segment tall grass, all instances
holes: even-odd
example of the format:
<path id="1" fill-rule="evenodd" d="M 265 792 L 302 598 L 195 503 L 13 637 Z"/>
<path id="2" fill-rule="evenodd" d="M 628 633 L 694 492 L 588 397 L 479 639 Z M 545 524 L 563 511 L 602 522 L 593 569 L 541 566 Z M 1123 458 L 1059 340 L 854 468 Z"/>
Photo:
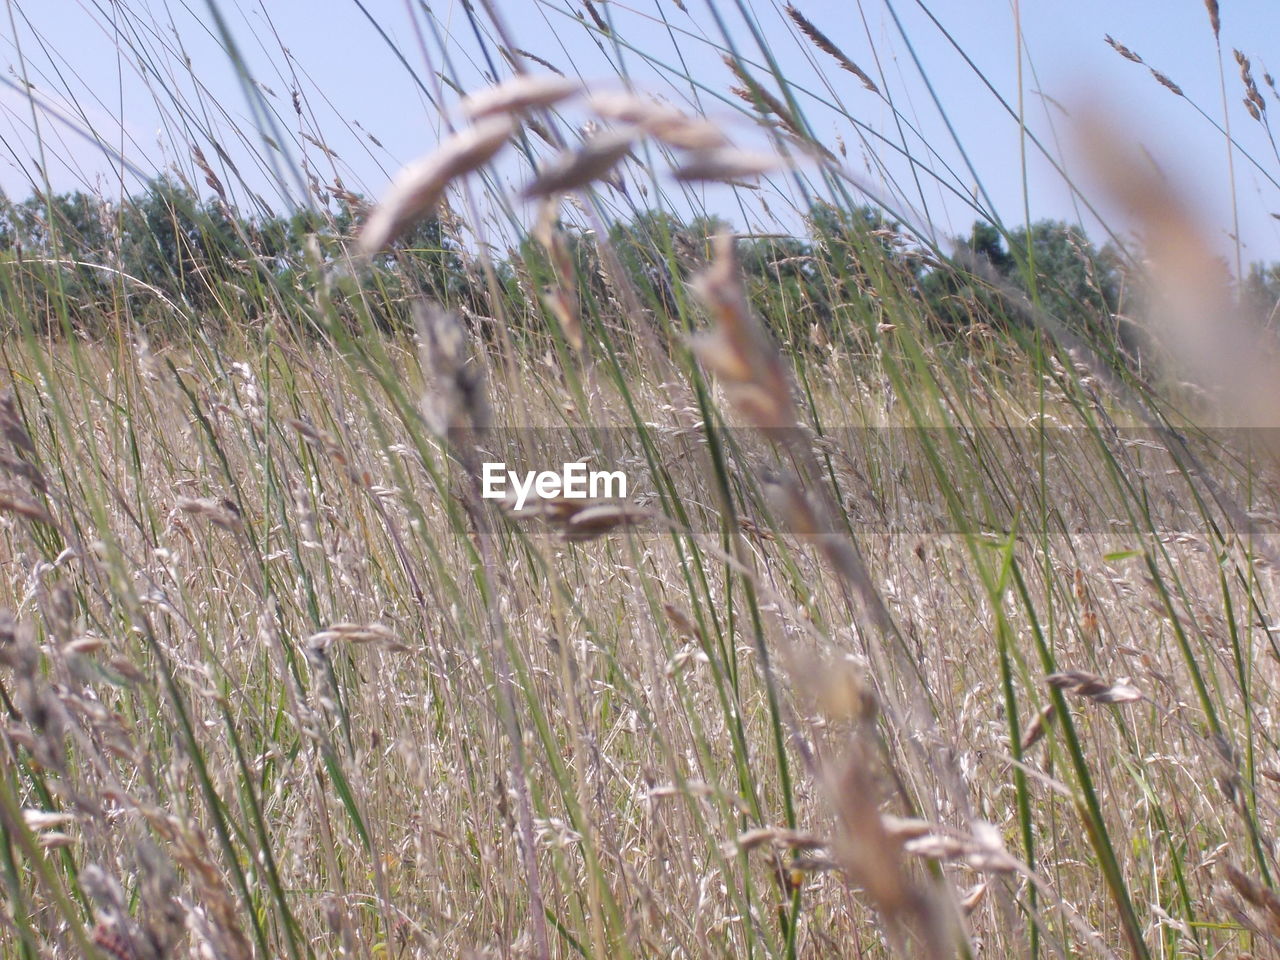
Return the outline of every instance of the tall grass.
<path id="1" fill-rule="evenodd" d="M 709 5 L 719 36 L 696 37 L 667 22 L 681 61 L 667 64 L 619 32 L 613 4 L 585 2 L 583 17 L 538 7 L 607 50 L 623 83 L 638 64 L 682 87 L 681 107 L 557 100 L 551 84 L 509 103 L 511 144 L 466 133 L 406 177 L 358 238 L 348 220 L 316 214 L 307 258 L 206 267 L 165 292 L 104 261 L 108 295 L 88 306 L 76 285 L 82 258 L 48 206 L 54 257 L 15 256 L 0 268 L 0 291 L 14 323 L 0 346 L 4 363 L 0 719 L 0 952 L 4 957 L 877 957 L 1272 955 L 1280 938 L 1273 790 L 1280 773 L 1271 723 L 1277 695 L 1269 432 L 1207 428 L 1227 415 L 1180 377 L 1156 333 L 1135 353 L 1106 316 L 1060 316 L 1029 239 L 1013 281 L 955 247 L 899 193 L 866 184 L 805 115 L 816 101 L 857 125 L 841 72 L 888 107 L 903 140 L 878 149 L 919 150 L 889 77 L 837 46 L 836 28 L 789 8 L 790 22 L 833 68 L 829 94 L 791 84 L 747 4 Z M 536 470 L 575 452 L 638 478 L 633 502 L 522 520 L 477 495 L 477 464 L 495 452 Z M 610 231 L 650 205 L 689 219 L 730 195 L 755 227 L 771 201 L 851 213 L 872 191 L 888 219 L 813 219 L 808 253 L 785 247 L 748 283 L 737 259 L 761 247 L 681 231 L 659 216 L 639 244 Z M 213 157 L 205 118 L 227 110 L 191 77 L 159 83 L 182 150 L 228 215 L 256 189 Z M 444 24 L 422 12 L 424 53 L 395 48 L 433 103 L 454 104 L 467 85 Z M 242 143 L 269 169 L 292 123 L 254 83 L 222 9 L 210 18 L 255 107 Z M 462 268 L 442 307 L 416 294 L 414 224 L 434 212 Z M 478 55 L 494 69 L 575 71 L 519 49 L 508 25 L 487 4 L 463 9 Z M 320 180 L 314 156 L 279 175 L 315 206 L 347 188 Z M 142 11 L 122 9 L 121 54 L 155 58 Z M 503 185 L 508 163 L 548 202 L 533 215 Z M 632 131 L 621 141 L 579 136 L 572 110 Z M 920 262 L 948 283 L 943 301 L 922 296 Z M 730 65 L 723 78 L 690 68 L 711 51 Z M 770 146 L 769 157 L 717 145 L 719 135 Z M 324 146 L 299 97 L 297 129 Z"/>

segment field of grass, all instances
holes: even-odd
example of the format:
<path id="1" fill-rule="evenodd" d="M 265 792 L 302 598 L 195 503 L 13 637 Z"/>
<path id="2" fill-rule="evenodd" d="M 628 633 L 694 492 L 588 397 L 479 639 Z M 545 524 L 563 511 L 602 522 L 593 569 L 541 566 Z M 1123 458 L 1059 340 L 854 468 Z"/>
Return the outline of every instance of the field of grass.
<path id="1" fill-rule="evenodd" d="M 1094 133 L 1101 182 L 1137 210 L 1145 245 L 1085 256 L 1076 294 L 1012 243 L 1006 272 L 906 215 L 818 218 L 868 201 L 835 147 L 814 141 L 797 92 L 769 67 L 769 48 L 736 52 L 723 43 L 739 93 L 705 90 L 740 113 L 741 127 L 723 127 L 636 94 L 587 106 L 612 133 L 586 140 L 559 119 L 571 93 L 536 63 L 495 108 L 418 165 L 372 211 L 326 187 L 291 253 L 266 251 L 265 231 L 197 150 L 213 199 L 189 211 L 161 191 L 127 209 L 99 201 L 105 246 L 92 247 L 44 197 L 46 248 L 0 256 L 0 435 L 0 958 L 637 957 L 1260 957 L 1280 955 L 1277 577 L 1274 345 L 1199 238 L 1171 188 L 1138 179 L 1127 150 Z M 651 218 L 642 238 L 619 200 L 647 178 L 700 214 L 698 184 L 728 179 L 755 204 L 787 177 L 813 192 L 802 238 L 716 236 L 712 219 Z M 527 518 L 479 495 L 479 463 L 493 459 L 540 470 L 575 456 L 632 478 L 627 504 L 564 504 Z M 543 162 L 529 189 L 550 199 L 531 225 L 488 161 L 514 142 Z M 792 18 L 840 83 L 861 71 L 803 16 Z M 171 255 L 145 278 L 122 257 L 141 237 Z M 752 124 L 768 132 L 774 153 L 747 153 L 718 140 Z M 1098 277 L 1105 267 L 1134 287 L 1113 312 Z M 592 3 L 577 29 L 626 46 Z M 504 254 L 489 256 L 480 220 L 510 223 Z M 491 15 L 482 34 L 503 51 L 503 23 Z M 193 224 L 174 245 L 164 217 Z M 1117 333 L 1121 309 L 1142 338 Z"/>

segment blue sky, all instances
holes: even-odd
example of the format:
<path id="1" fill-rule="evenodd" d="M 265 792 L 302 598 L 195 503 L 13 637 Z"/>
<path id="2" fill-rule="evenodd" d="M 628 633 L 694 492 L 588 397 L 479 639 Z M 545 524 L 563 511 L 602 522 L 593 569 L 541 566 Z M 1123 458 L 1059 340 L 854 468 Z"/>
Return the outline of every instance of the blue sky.
<path id="1" fill-rule="evenodd" d="M 943 234 L 965 233 L 975 214 L 957 194 L 976 196 L 1012 225 L 1024 220 L 1020 129 L 953 45 L 953 41 L 1015 110 L 1019 100 L 1017 22 L 1024 37 L 1021 96 L 1028 124 L 1072 174 L 1087 180 L 1072 151 L 1070 115 L 1089 105 L 1105 108 L 1192 197 L 1224 254 L 1230 253 L 1233 216 L 1226 141 L 1195 108 L 1223 122 L 1218 55 L 1202 0 L 1027 3 L 795 0 L 797 6 L 890 94 L 899 114 L 801 38 L 774 2 L 721 0 L 716 5 L 733 42 L 747 59 L 762 60 L 742 8 L 764 36 L 821 141 L 848 147 L 848 165 L 892 203 L 925 211 Z M 467 88 L 483 84 L 486 61 L 458 0 L 431 3 L 432 21 L 417 3 L 384 0 L 219 0 L 217 5 L 258 84 L 253 99 L 273 111 L 279 152 L 265 143 L 204 0 L 131 2 L 124 12 L 102 0 L 13 0 L 11 19 L 0 22 L 0 51 L 9 81 L 31 80 L 42 102 L 71 117 L 147 173 L 174 163 L 199 183 L 187 143 L 198 142 L 227 185 L 241 179 L 275 208 L 282 204 L 272 173 L 305 158 L 317 179 L 376 196 L 399 166 L 436 145 L 447 121 L 430 102 L 440 90 L 433 72 L 450 68 Z M 662 0 L 596 0 L 634 50 L 611 42 L 575 19 L 581 4 L 564 0 L 495 0 L 515 44 L 598 88 L 617 87 L 620 65 L 638 87 L 687 105 L 696 100 L 748 147 L 766 142 L 732 98 L 721 99 L 733 79 L 719 58 L 723 37 L 706 0 Z M 1280 179 L 1280 162 L 1265 130 L 1244 111 L 1233 47 L 1250 56 L 1259 85 L 1280 26 L 1280 4 L 1237 0 L 1222 4 L 1222 45 L 1231 131 L 1270 176 Z M 1238 150 L 1232 157 L 1244 260 L 1280 259 L 1280 191 Z M 41 110 L 44 160 L 54 189 L 122 190 L 119 166 Z M 40 154 L 26 97 L 14 89 L 0 89 L 0 187 L 15 197 L 29 193 Z M 785 176 L 764 192 L 771 215 L 762 213 L 757 193 L 739 200 L 721 188 L 700 199 L 747 230 L 796 225 L 804 200 Z M 1082 219 L 1095 238 L 1103 231 L 1073 200 L 1060 175 L 1030 147 L 1026 177 L 1031 218 Z M 1175 96 L 1103 43 L 1108 33 L 1180 84 L 1187 99 Z M 495 169 L 501 186 L 517 190 L 529 171 L 513 157 Z M 913 173 L 893 147 L 904 145 L 928 166 Z M 168 96 L 176 89 L 191 113 L 184 119 Z M 305 116 L 295 115 L 290 90 L 300 91 Z M 284 191 L 301 196 L 294 178 L 286 174 Z M 115 43 L 116 35 L 127 36 L 139 56 Z M 822 99 L 866 126 L 864 134 Z M 564 117 L 570 126 L 586 117 L 571 108 Z M 325 142 L 331 155 L 304 139 L 303 133 Z M 680 73 L 706 88 L 694 91 Z M 923 139 L 901 132 L 908 123 Z"/>

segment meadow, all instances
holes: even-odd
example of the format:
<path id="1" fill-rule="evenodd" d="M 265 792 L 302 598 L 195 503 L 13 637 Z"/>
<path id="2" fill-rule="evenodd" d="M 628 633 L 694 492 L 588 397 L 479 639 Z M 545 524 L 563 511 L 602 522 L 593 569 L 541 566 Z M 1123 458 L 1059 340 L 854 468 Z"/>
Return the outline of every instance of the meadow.
<path id="1" fill-rule="evenodd" d="M 458 106 L 462 84 L 443 68 L 434 84 L 453 106 L 453 131 L 376 199 L 304 166 L 309 206 L 289 216 L 255 209 L 207 143 L 131 198 L 49 192 L 4 205 L 0 425 L 0 950 L 3 958 L 804 957 L 1263 957 L 1280 955 L 1276 710 L 1280 702 L 1277 585 L 1274 291 L 1264 267 L 1231 280 L 1174 185 L 1149 176 L 1135 145 L 1101 121 L 1082 127 L 1102 193 L 1134 210 L 1135 232 L 1098 248 L 1065 224 L 983 224 L 951 241 L 907 210 L 883 210 L 837 144 L 820 142 L 763 37 L 752 52 L 713 40 L 733 81 L 713 90 L 731 125 L 642 90 L 590 91 L 509 40 L 501 15 L 472 9 L 503 73 Z M 555 501 L 526 516 L 480 495 L 482 461 L 541 471 L 575 457 L 630 477 L 627 503 Z M 702 203 L 707 183 L 767 207 L 780 179 L 802 183 L 811 202 L 795 225 L 745 232 Z M 798 9 L 787 17 L 838 82 L 884 98 L 886 87 Z M 633 51 L 602 3 L 586 2 L 577 30 Z M 508 153 L 536 160 L 522 174 L 533 217 L 495 170 Z M 1260 124 L 1267 105 L 1242 54 L 1239 93 Z M 768 145 L 739 146 L 748 127 Z"/>

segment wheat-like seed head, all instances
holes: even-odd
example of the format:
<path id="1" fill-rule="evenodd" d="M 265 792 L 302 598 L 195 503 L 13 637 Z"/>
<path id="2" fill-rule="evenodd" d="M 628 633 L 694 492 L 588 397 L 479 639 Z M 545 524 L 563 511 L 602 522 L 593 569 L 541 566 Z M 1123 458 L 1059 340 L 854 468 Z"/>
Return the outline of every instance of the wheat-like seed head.
<path id="1" fill-rule="evenodd" d="M 1205 5 L 1210 21 L 1212 31 L 1216 41 L 1220 36 L 1221 26 L 1219 0 L 1205 0 Z"/>
<path id="2" fill-rule="evenodd" d="M 506 115 L 486 117 L 446 139 L 436 150 L 402 170 L 384 197 L 363 225 L 359 237 L 359 250 L 366 255 L 377 254 L 407 230 L 434 212 L 448 184 L 456 178 L 471 172 L 484 165 L 504 146 L 515 131 L 515 123 Z"/>
<path id="3" fill-rule="evenodd" d="M 1106 43 L 1124 58 L 1136 63 L 1143 64 L 1144 62 L 1140 55 L 1128 47 L 1113 38 L 1110 34 L 1106 34 L 1104 38 Z"/>
<path id="4" fill-rule="evenodd" d="M 680 181 L 745 181 L 780 169 L 783 165 L 780 158 L 775 155 L 740 150 L 732 148 L 693 151 L 673 170 L 673 176 Z"/>
<path id="5" fill-rule="evenodd" d="M 638 128 L 625 127 L 591 136 L 576 150 L 566 152 L 546 166 L 524 190 L 522 195 L 528 198 L 543 198 L 581 188 L 606 177 L 630 151 L 641 132 Z"/>
<path id="6" fill-rule="evenodd" d="M 718 127 L 704 119 L 691 117 L 677 109 L 628 93 L 603 93 L 592 97 L 588 103 L 598 115 L 608 120 L 637 126 L 648 135 L 679 149 L 694 150 L 714 149 L 727 146 L 729 141 Z"/>
<path id="7" fill-rule="evenodd" d="M 820 49 L 836 60 L 842 69 L 856 76 L 869 91 L 880 95 L 880 90 L 870 77 L 848 57 L 828 37 L 810 21 L 792 4 L 788 3 L 784 9 L 788 15 L 802 32 Z"/>
<path id="8" fill-rule="evenodd" d="M 461 108 L 466 115 L 474 120 L 501 114 L 516 114 L 552 106 L 563 101 L 579 92 L 581 88 L 577 82 L 560 75 L 531 75 L 525 74 L 514 77 L 500 84 L 485 88 L 469 95 L 461 103 Z"/>

